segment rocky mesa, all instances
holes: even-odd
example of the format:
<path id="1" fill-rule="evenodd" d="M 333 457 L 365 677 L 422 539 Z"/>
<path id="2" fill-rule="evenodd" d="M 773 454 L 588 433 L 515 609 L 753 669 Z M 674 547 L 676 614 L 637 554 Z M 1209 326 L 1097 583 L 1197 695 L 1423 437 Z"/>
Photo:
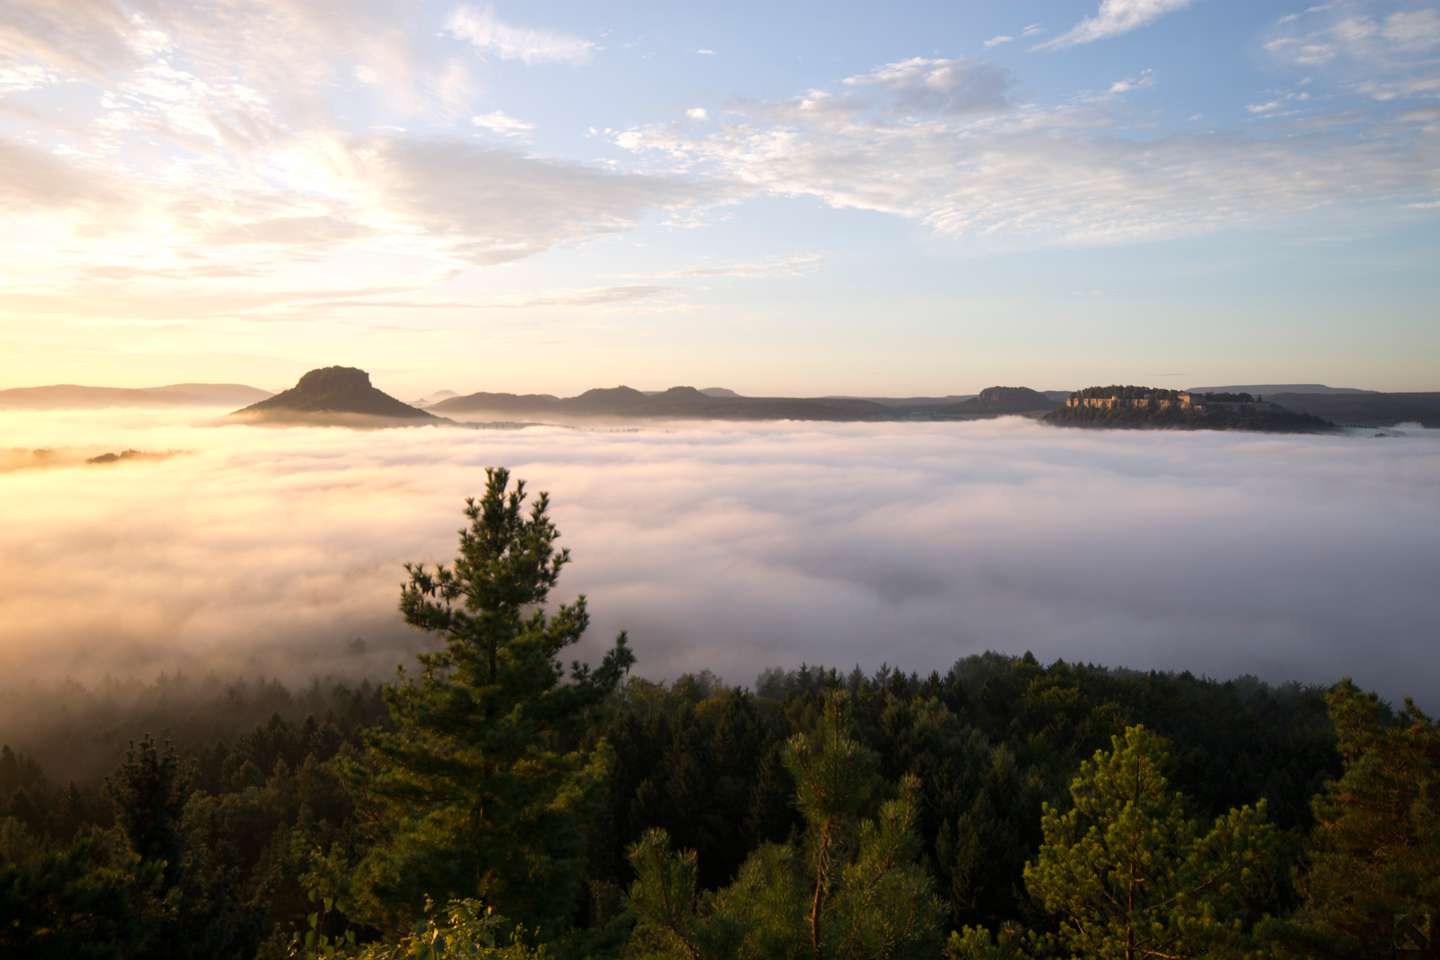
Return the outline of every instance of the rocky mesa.
<path id="1" fill-rule="evenodd" d="M 316 424 L 359 427 L 415 426 L 452 422 L 399 400 L 373 387 L 368 372 L 352 367 L 333 366 L 311 370 L 302 376 L 295 387 L 236 411 L 230 415 L 258 423 Z"/>

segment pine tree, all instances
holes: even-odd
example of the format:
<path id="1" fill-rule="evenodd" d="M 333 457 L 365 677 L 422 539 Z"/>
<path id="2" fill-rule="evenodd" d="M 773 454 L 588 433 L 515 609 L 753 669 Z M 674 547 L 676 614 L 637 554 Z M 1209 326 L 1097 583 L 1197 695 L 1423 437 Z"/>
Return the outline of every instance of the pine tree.
<path id="1" fill-rule="evenodd" d="M 1169 792 L 1162 770 L 1167 758 L 1153 734 L 1138 725 L 1112 739 L 1113 751 L 1099 751 L 1072 782 L 1073 809 L 1063 814 L 1046 804 L 1043 817 L 1044 845 L 1025 871 L 1027 889 L 1059 922 L 1058 942 L 1074 956 L 1088 958 L 1169 958 L 1241 955 L 1250 903 L 1260 896 L 1273 859 L 1274 829 L 1265 822 L 1264 801 L 1217 818 L 1207 833 L 1186 816 L 1184 796 Z"/>
<path id="2" fill-rule="evenodd" d="M 182 764 L 169 743 L 162 755 L 148 734 L 142 738 L 138 752 L 132 743 L 125 761 L 105 783 L 105 793 L 113 804 L 117 826 L 122 830 L 137 861 L 131 869 L 137 884 L 148 887 L 158 899 L 148 905 L 145 918 L 148 937 L 138 955 L 146 960 L 227 960 L 253 954 L 260 932 L 258 915 L 232 897 L 234 878 L 228 871 L 214 871 L 202 847 L 190 844 L 184 822 L 194 766 Z"/>
<path id="3" fill-rule="evenodd" d="M 132 742 L 124 763 L 105 783 L 105 793 L 114 806 L 117 826 L 121 828 L 135 853 L 142 860 L 162 865 L 165 886 L 174 886 L 182 870 L 185 839 L 180 827 L 188 792 L 187 776 L 172 746 L 167 743 L 163 755 L 157 749 L 154 741 L 148 734 L 143 737 L 138 752 Z"/>
<path id="4" fill-rule="evenodd" d="M 1440 944 L 1440 926 L 1433 923 L 1440 906 L 1440 727 L 1407 698 L 1404 712 L 1394 724 L 1383 724 L 1378 696 L 1362 691 L 1347 677 L 1327 697 L 1346 770 L 1339 780 L 1328 783 L 1312 804 L 1318 822 L 1311 837 L 1307 868 L 1295 878 L 1306 902 L 1290 921 L 1269 926 L 1281 955 L 1357 958 L 1387 956 L 1399 948 L 1434 951 Z"/>
<path id="5" fill-rule="evenodd" d="M 585 754 L 567 746 L 578 741 L 586 716 L 612 692 L 634 660 L 622 633 L 597 670 L 574 663 L 567 679 L 558 655 L 582 636 L 588 621 L 584 596 L 547 614 L 543 607 L 570 554 L 554 545 L 560 534 L 549 518 L 549 497 L 541 492 L 525 514 L 523 480 L 510 487 L 508 470 L 488 469 L 485 496 L 467 500 L 458 556 L 452 567 L 409 565 L 399 604 L 407 624 L 441 636 L 443 649 L 418 656 L 419 676 L 401 676 L 385 693 L 395 732 L 371 731 L 367 762 L 348 768 L 352 785 L 365 802 L 376 845 L 359 868 L 354 907 L 392 930 L 412 922 L 427 895 L 437 900 L 477 898 L 527 929 L 554 935 L 574 911 L 581 888 L 586 853 L 582 825 L 590 800 L 607 773 L 609 750 L 603 742 Z"/>
<path id="6" fill-rule="evenodd" d="M 638 921 L 630 953 L 641 957 L 710 960 L 738 957 L 845 960 L 904 958 L 939 955 L 942 908 L 927 876 L 915 862 L 920 843 L 914 829 L 920 784 L 911 777 L 900 781 L 895 798 L 880 802 L 874 816 L 864 816 L 884 789 L 877 754 L 850 737 L 844 711 L 846 694 L 837 691 L 829 698 L 815 742 L 799 735 L 791 740 L 786 759 L 797 785 L 797 803 L 808 825 L 802 844 L 764 844 L 747 860 L 733 884 L 711 894 L 698 891 L 695 851 L 674 852 L 664 830 L 653 830 L 631 848 L 630 857 L 638 878 L 630 891 Z"/>

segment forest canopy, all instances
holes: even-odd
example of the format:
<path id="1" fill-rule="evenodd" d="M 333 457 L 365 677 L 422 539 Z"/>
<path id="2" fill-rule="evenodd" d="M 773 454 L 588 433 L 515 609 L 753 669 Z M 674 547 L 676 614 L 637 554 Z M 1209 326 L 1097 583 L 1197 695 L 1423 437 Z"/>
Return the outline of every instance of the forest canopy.
<path id="1" fill-rule="evenodd" d="M 711 957 L 1376 956 L 1394 949 L 1397 916 L 1428 917 L 1440 900 L 1440 732 L 1413 702 L 1398 712 L 1345 680 L 1330 688 L 1121 669 L 993 653 L 965 657 L 944 673 L 770 667 L 749 687 L 730 686 L 706 671 L 661 684 L 628 675 L 638 655 L 622 633 L 598 666 L 563 662 L 588 625 L 587 599 L 549 603 L 568 559 L 542 495 L 492 469 L 484 495 L 467 503 L 456 561 L 438 568 L 408 567 L 399 613 L 437 642 L 388 684 L 314 680 L 308 688 L 164 675 L 117 698 L 70 687 L 73 708 L 44 734 L 0 749 L 0 948 L 7 957 L 270 957 L 315 956 Z M 1418 943 L 1430 930 L 1418 921 L 1403 932 Z"/>

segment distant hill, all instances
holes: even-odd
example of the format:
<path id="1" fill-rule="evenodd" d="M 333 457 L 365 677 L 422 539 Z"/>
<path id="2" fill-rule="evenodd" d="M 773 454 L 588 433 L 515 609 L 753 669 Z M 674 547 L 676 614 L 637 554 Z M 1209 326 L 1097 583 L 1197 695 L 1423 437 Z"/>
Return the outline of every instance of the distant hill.
<path id="1" fill-rule="evenodd" d="M 948 395 L 944 397 L 914 397 L 902 398 L 836 396 L 823 399 L 862 400 L 891 407 L 934 407 L 961 402 L 974 398 L 973 393 L 963 395 Z"/>
<path id="2" fill-rule="evenodd" d="M 441 423 L 443 419 L 405 403 L 373 387 L 367 372 L 356 368 L 333 366 L 309 371 L 302 376 L 295 387 L 237 411 L 233 415 L 264 421 L 332 422 L 343 425 L 383 425 L 387 422 Z"/>
<path id="3" fill-rule="evenodd" d="M 654 393 L 647 393 L 625 386 L 592 389 L 574 397 L 564 398 L 535 394 L 526 395 L 481 393 L 446 400 L 426 409 L 449 416 L 483 412 L 556 418 L 583 417 L 767 420 L 785 419 L 839 421 L 896 419 L 892 411 L 884 405 L 867 401 L 832 398 L 757 398 L 734 395 L 713 396 L 692 387 L 681 386 Z"/>
<path id="4" fill-rule="evenodd" d="M 1064 427 L 1107 429 L 1234 430 L 1286 433 L 1310 433 L 1333 428 L 1334 424 L 1318 416 L 1290 409 L 1270 401 L 1259 402 L 1253 395 L 1211 392 L 1200 398 L 1191 393 L 1133 385 L 1112 385 L 1086 388 L 1072 395 L 1074 399 L 1056 407 L 1043 418 L 1045 422 Z"/>
<path id="5" fill-rule="evenodd" d="M 418 408 L 422 408 L 459 395 L 454 391 L 446 389 L 436 392 L 411 402 L 411 405 Z"/>
<path id="6" fill-rule="evenodd" d="M 0 390 L 0 409 L 48 410 L 53 409 L 98 409 L 118 407 L 149 408 L 184 407 L 233 407 L 262 400 L 271 396 L 271 392 L 241 384 L 184 383 L 152 388 L 129 388 L 99 387 L 68 384 Z"/>
<path id="7" fill-rule="evenodd" d="M 588 390 L 576 397 L 562 398 L 539 394 L 478 393 L 444 400 L 425 409 L 452 417 L 482 413 L 560 419 L 574 417 L 653 418 L 741 420 L 878 421 L 895 420 L 931 420 L 995 416 L 1014 413 L 1042 413 L 1054 408 L 1057 403 L 1044 394 L 1025 388 L 992 388 L 981 395 L 989 397 L 901 398 L 823 397 L 817 398 L 745 397 L 723 388 L 700 390 L 684 385 L 655 393 L 623 386 Z"/>
<path id="8" fill-rule="evenodd" d="M 972 399 L 939 407 L 935 412 L 940 415 L 991 414 L 1020 414 L 1038 412 L 1048 412 L 1057 408 L 1058 402 L 1043 393 L 1024 387 L 997 387 L 989 387 Z"/>
<path id="9" fill-rule="evenodd" d="M 1264 399 L 1299 413 L 1304 413 L 1342 424 L 1393 425 L 1404 422 L 1418 422 L 1427 427 L 1440 427 L 1440 393 L 1378 393 L 1374 392 L 1337 394 L 1297 393 L 1266 394 Z"/>
<path id="10" fill-rule="evenodd" d="M 1248 393 L 1254 396 L 1265 396 L 1282 393 L 1320 394 L 1371 394 L 1375 392 L 1351 388 L 1335 388 L 1320 384 L 1261 384 L 1259 385 L 1240 385 L 1197 387 L 1188 388 L 1190 393 Z"/>

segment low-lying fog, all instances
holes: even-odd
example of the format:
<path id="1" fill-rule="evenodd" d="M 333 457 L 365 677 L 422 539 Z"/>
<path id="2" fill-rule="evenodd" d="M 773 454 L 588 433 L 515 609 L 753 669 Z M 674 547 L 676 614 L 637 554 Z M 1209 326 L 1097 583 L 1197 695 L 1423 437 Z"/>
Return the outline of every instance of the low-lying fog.
<path id="1" fill-rule="evenodd" d="M 750 683 L 764 666 L 809 663 L 931 671 L 985 648 L 1137 668 L 1328 683 L 1345 674 L 1393 699 L 1407 693 L 1433 704 L 1440 664 L 1440 431 L 1405 430 L 1407 437 L 1278 436 L 1203 432 L 1087 432 L 1050 428 L 1019 417 L 969 423 L 859 424 L 663 424 L 622 431 L 538 427 L 521 430 L 260 428 L 214 425 L 214 411 L 0 412 L 7 458 L 0 474 L 4 535 L 0 564 L 0 663 L 8 682 L 185 672 L 384 675 L 426 641 L 401 623 L 395 608 L 403 561 L 453 557 L 463 498 L 483 490 L 485 465 L 505 465 L 553 498 L 553 514 L 574 557 L 553 600 L 589 594 L 594 623 L 580 656 L 593 658 L 621 627 L 629 629 L 643 675 L 659 679 L 707 667 L 732 682 Z M 97 451 L 174 453 L 87 464 Z"/>

